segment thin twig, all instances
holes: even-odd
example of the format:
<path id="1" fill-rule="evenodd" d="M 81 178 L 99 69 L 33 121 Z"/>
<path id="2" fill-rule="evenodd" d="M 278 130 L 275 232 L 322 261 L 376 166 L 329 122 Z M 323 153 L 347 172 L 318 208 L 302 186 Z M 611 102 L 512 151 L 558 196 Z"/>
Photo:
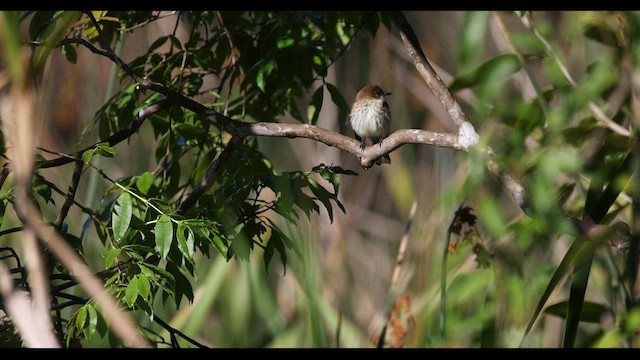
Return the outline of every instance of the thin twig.
<path id="1" fill-rule="evenodd" d="M 149 105 L 140 110 L 127 127 L 113 134 L 99 143 L 106 142 L 111 146 L 113 146 L 125 140 L 135 133 L 146 119 L 150 116 L 158 112 L 166 109 L 170 107 L 172 102 L 165 99 Z M 36 162 L 36 168 L 48 168 L 55 167 L 70 163 L 82 158 L 83 153 L 88 150 L 95 149 L 98 143 L 96 143 L 74 153 L 65 155 L 63 154 L 59 157 L 55 159 Z"/>
<path id="2" fill-rule="evenodd" d="M 172 327 L 161 319 L 156 315 L 155 316 L 154 314 L 153 321 L 157 323 L 169 332 L 171 336 L 173 341 L 176 334 L 177 335 L 178 335 L 190 343 L 199 348 L 208 348 L 208 347 L 202 344 L 201 344 L 180 331 Z"/>
<path id="3" fill-rule="evenodd" d="M 64 204 L 63 204 L 57 218 L 54 223 L 56 228 L 60 229 L 74 201 L 76 191 L 79 184 L 80 179 L 84 163 L 82 160 L 76 160 L 76 164 L 69 187 Z"/>

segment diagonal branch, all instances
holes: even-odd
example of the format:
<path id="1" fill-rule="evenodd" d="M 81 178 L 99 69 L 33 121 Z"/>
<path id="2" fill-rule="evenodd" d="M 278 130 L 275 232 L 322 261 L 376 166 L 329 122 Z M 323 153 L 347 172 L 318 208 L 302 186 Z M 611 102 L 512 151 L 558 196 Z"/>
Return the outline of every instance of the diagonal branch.
<path id="1" fill-rule="evenodd" d="M 400 12 L 392 12 L 389 16 L 398 29 L 409 55 L 418 71 L 448 112 L 453 122 L 458 128 L 458 137 L 464 146 L 463 150 L 467 150 L 479 142 L 479 137 L 474 128 L 455 97 L 437 74 L 427 59 L 411 26 L 404 15 Z M 530 215 L 531 211 L 529 207 L 526 193 L 521 183 L 510 174 L 502 170 L 496 161 L 493 150 L 488 147 L 481 147 L 480 152 L 489 171 L 499 180 L 516 203 L 526 214 Z"/>
<path id="2" fill-rule="evenodd" d="M 113 146 L 125 140 L 135 133 L 146 119 L 150 116 L 171 106 L 172 102 L 165 99 L 149 105 L 140 110 L 127 127 L 113 134 L 101 142 L 108 142 L 109 146 Z M 38 168 L 49 168 L 64 165 L 75 161 L 82 158 L 82 154 L 86 151 L 95 148 L 97 144 L 94 144 L 72 154 L 64 155 L 54 159 L 36 162 L 35 167 Z"/>
<path id="3" fill-rule="evenodd" d="M 72 180 L 66 195 L 66 199 L 54 223 L 56 228 L 60 229 L 74 201 L 76 191 L 79 184 L 82 171 L 84 163 L 82 160 L 77 160 L 74 171 L 72 176 Z"/>

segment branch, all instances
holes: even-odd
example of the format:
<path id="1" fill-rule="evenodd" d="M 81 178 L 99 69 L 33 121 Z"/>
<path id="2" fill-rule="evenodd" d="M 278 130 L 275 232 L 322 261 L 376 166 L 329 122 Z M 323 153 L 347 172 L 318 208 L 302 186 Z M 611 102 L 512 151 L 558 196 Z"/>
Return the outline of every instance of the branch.
<path id="1" fill-rule="evenodd" d="M 80 180 L 84 163 L 82 160 L 77 160 L 75 168 L 72 176 L 72 180 L 67 194 L 66 195 L 66 199 L 63 205 L 57 218 L 54 223 L 56 228 L 60 229 L 74 201 L 76 190 Z"/>
<path id="2" fill-rule="evenodd" d="M 175 335 L 177 334 L 178 335 L 190 343 L 194 345 L 199 348 L 207 348 L 207 346 L 203 345 L 196 341 L 191 338 L 180 331 L 172 327 L 168 324 L 162 320 L 156 315 L 153 316 L 153 321 L 157 323 L 162 327 L 169 332 L 172 338 L 172 340 L 175 339 Z"/>
<path id="3" fill-rule="evenodd" d="M 108 142 L 110 146 L 114 146 L 128 138 L 135 133 L 146 119 L 150 116 L 171 106 L 173 102 L 164 99 L 149 105 L 140 110 L 127 127 L 113 134 L 106 139 L 99 142 Z M 81 158 L 83 153 L 88 150 L 94 149 L 97 145 L 97 143 L 71 154 L 63 155 L 55 159 L 36 162 L 36 168 L 47 168 L 56 167 L 73 162 Z"/>
<path id="4" fill-rule="evenodd" d="M 458 139 L 463 150 L 467 150 L 479 142 L 479 137 L 474 128 L 455 97 L 437 74 L 427 59 L 411 26 L 404 15 L 400 11 L 389 14 L 391 19 L 398 29 L 409 55 L 418 71 L 445 108 L 453 122 L 458 128 Z M 481 147 L 480 152 L 487 167 L 492 174 L 501 181 L 506 190 L 518 205 L 527 215 L 531 214 L 525 190 L 519 181 L 508 173 L 502 170 L 496 161 L 493 150 L 489 147 Z"/>
<path id="5" fill-rule="evenodd" d="M 234 120 L 207 107 L 192 99 L 162 85 L 139 76 L 113 52 L 99 49 L 84 39 L 63 39 L 57 46 L 73 43 L 85 46 L 92 52 L 110 59 L 134 80 L 147 89 L 164 95 L 169 103 L 174 103 L 199 115 L 214 125 L 241 137 L 251 135 L 295 138 L 299 137 L 312 139 L 348 152 L 359 158 L 361 166 L 365 169 L 371 168 L 376 159 L 406 143 L 434 145 L 467 151 L 479 142 L 479 137 L 470 121 L 453 95 L 429 63 L 421 48 L 414 31 L 401 12 L 391 13 L 391 18 L 400 30 L 402 39 L 415 66 L 446 109 L 458 129 L 458 134 L 438 133 L 423 130 L 407 129 L 397 131 L 391 135 L 379 146 L 370 146 L 363 150 L 359 150 L 359 142 L 352 138 L 313 125 L 264 122 L 248 123 Z M 524 190 L 521 184 L 509 174 L 501 170 L 495 161 L 493 151 L 489 148 L 482 148 L 481 153 L 488 168 L 503 184 L 508 192 L 525 213 L 529 213 Z"/>

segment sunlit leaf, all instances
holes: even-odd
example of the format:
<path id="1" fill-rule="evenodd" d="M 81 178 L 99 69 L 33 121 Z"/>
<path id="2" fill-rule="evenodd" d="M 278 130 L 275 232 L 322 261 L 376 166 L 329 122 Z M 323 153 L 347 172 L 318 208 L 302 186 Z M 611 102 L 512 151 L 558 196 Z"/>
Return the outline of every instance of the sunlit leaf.
<path id="1" fill-rule="evenodd" d="M 133 276 L 135 277 L 131 278 L 129 283 L 127 286 L 125 293 L 125 300 L 128 306 L 132 307 L 136 300 L 139 294 L 138 281 L 138 276 Z"/>
<path id="2" fill-rule="evenodd" d="M 156 246 L 155 247 L 156 251 L 158 252 L 162 259 L 166 258 L 169 252 L 172 243 L 173 235 L 173 226 L 171 220 L 168 215 L 162 214 L 158 219 L 155 225 L 154 229 Z"/>
<path id="3" fill-rule="evenodd" d="M 153 182 L 154 177 L 153 173 L 147 171 L 143 173 L 138 176 L 136 182 L 136 186 L 141 193 L 143 194 L 147 194 Z"/>
<path id="4" fill-rule="evenodd" d="M 315 125 L 319 116 L 321 108 L 323 101 L 323 97 L 324 87 L 320 86 L 314 93 L 309 104 L 307 112 L 307 116 L 311 125 Z"/>
<path id="5" fill-rule="evenodd" d="M 129 227 L 131 220 L 133 210 L 132 197 L 127 191 L 123 191 L 118 198 L 113 208 L 112 217 L 112 222 L 114 237 L 116 242 L 120 242 L 124 237 Z"/>

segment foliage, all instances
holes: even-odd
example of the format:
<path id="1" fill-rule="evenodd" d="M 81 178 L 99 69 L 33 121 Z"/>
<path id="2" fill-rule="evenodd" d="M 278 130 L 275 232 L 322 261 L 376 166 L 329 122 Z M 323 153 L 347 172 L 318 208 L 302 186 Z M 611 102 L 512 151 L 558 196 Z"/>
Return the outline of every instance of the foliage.
<path id="1" fill-rule="evenodd" d="M 345 165 L 296 163 L 286 172 L 279 156 L 295 158 L 282 142 L 275 146 L 254 136 L 239 138 L 208 119 L 179 106 L 170 106 L 143 118 L 143 113 L 166 97 L 136 80 L 105 52 L 120 56 L 125 45 L 140 33 L 170 18 L 172 31 L 142 33 L 154 38 L 146 45 L 128 51 L 126 65 L 137 75 L 198 102 L 238 122 L 296 122 L 317 125 L 329 106 L 344 120 L 350 108 L 342 92 L 348 81 L 334 74 L 350 66 L 361 43 L 383 37 L 391 49 L 396 34 L 388 13 L 369 12 L 257 12 L 212 11 L 164 13 L 153 11 L 34 11 L 18 16 L 27 31 L 20 42 L 31 44 L 33 69 L 43 72 L 45 61 L 61 54 L 74 67 L 99 59 L 112 63 L 118 74 L 109 83 L 91 85 L 111 89 L 74 140 L 76 158 L 41 148 L 32 182 L 33 200 L 44 215 L 103 280 L 108 291 L 135 317 L 146 338 L 158 347 L 201 346 L 200 342 L 218 346 L 369 346 L 450 347 L 638 346 L 639 313 L 634 288 L 637 265 L 637 170 L 639 166 L 633 76 L 637 76 L 639 13 L 563 13 L 557 17 L 536 13 L 464 12 L 457 41 L 447 43 L 459 70 L 448 84 L 454 95 L 474 94 L 463 106 L 503 170 L 518 177 L 528 196 L 526 217 L 490 176 L 480 154 L 471 151 L 453 162 L 464 171 L 441 194 L 420 193 L 418 183 L 440 183 L 439 173 L 423 167 L 424 153 L 396 151 L 393 165 L 379 169 L 384 185 L 374 188 L 375 168 L 367 172 L 368 183 Z M 55 328 L 61 343 L 67 346 L 122 346 L 99 307 L 78 288 L 73 275 L 45 250 Z M 410 290 L 393 299 L 388 338 L 381 338 L 377 312 L 387 302 L 386 271 L 396 260 L 397 246 L 381 230 L 404 220 L 400 198 L 416 198 L 421 206 L 438 197 L 441 207 L 415 221 L 409 260 L 404 265 Z M 14 210 L 13 184 L 6 180 L 0 190 L 0 250 L 20 289 L 30 289 L 13 236 L 23 230 Z M 408 97 L 391 104 L 396 129 L 410 127 L 422 113 Z M 75 196 L 69 214 L 60 210 L 80 184 L 104 182 L 95 190 L 100 204 Z M 1 346 L 24 346 L 9 318 L 0 318 Z M 562 337 L 549 338 L 540 322 L 560 317 Z M 62 175 L 65 163 L 75 163 L 82 171 L 77 178 Z M 393 221 L 383 223 L 380 215 L 361 211 L 366 206 L 384 210 Z M 409 75 L 395 82 L 394 102 L 409 82 Z M 430 13 L 409 15 L 416 29 Z M 385 273 L 370 289 L 361 281 Z M 490 32 L 491 21 L 502 31 L 500 39 Z M 432 47 L 422 44 L 431 62 Z M 489 51 L 492 40 L 501 51 Z"/>

